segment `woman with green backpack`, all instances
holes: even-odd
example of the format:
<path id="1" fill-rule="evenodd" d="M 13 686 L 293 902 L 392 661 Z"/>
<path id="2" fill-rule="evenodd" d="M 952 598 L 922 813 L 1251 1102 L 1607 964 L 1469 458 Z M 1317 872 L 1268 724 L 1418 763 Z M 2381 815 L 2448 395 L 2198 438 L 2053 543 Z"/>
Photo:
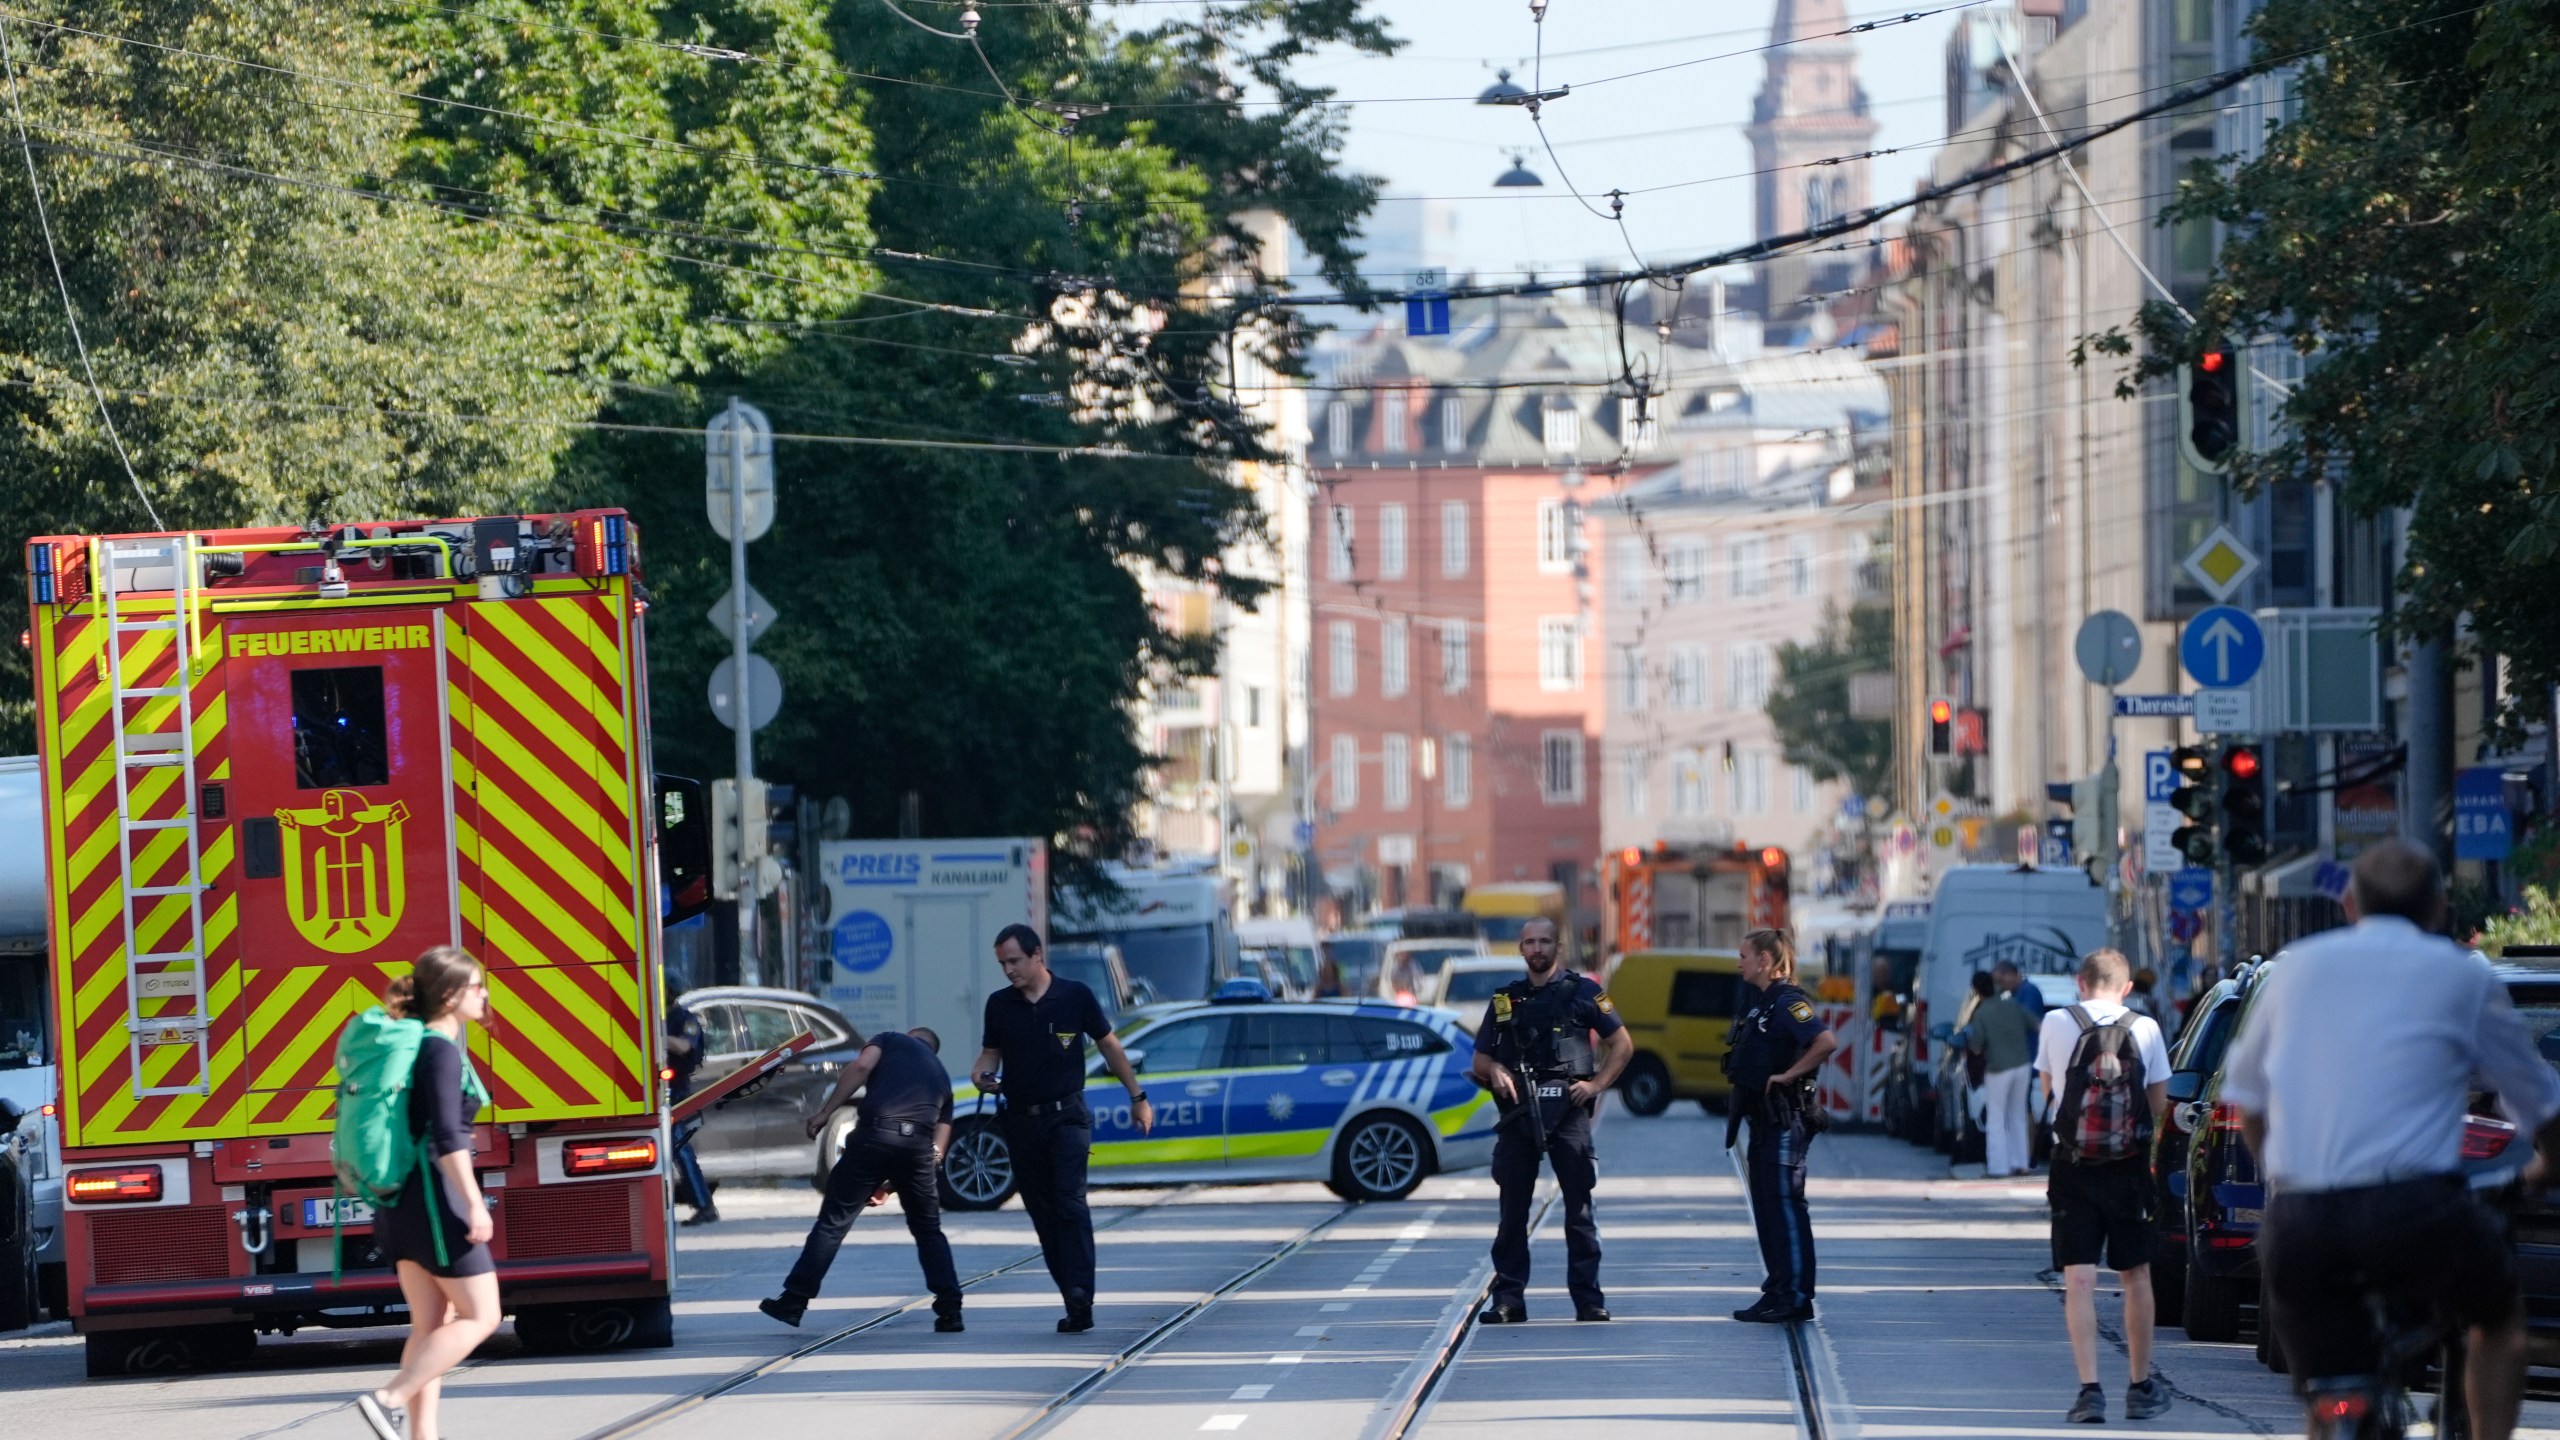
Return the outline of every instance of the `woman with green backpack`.
<path id="1" fill-rule="evenodd" d="M 437 1440 L 441 1378 L 492 1334 L 502 1315 L 490 1242 L 494 1226 L 472 1165 L 472 1118 L 488 1101 L 468 1058 L 465 1027 L 487 1014 L 487 987 L 480 963 L 463 949 L 446 946 L 428 950 L 415 961 L 411 975 L 391 982 L 382 1005 L 351 1022 L 339 1045 L 341 1088 L 337 1162 L 342 1176 L 375 1193 L 389 1173 L 406 1172 L 396 1196 L 377 1206 L 376 1241 L 394 1264 L 411 1319 L 400 1370 L 385 1386 L 358 1397 L 357 1409 L 379 1440 Z"/>

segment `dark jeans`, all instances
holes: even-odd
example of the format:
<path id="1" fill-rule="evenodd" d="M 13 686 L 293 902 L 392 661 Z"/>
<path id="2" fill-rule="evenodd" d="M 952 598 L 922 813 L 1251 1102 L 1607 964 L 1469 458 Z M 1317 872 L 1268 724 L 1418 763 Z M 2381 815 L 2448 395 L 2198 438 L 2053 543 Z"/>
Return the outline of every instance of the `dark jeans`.
<path id="1" fill-rule="evenodd" d="M 1815 1294 L 1816 1260 L 1812 1227 L 1805 1197 L 1806 1156 L 1812 1138 L 1800 1124 L 1778 1124 L 1756 1117 L 1749 1121 L 1747 1168 L 1753 1216 L 1766 1273 L 1764 1297 L 1788 1304 L 1810 1303 Z"/>
<path id="2" fill-rule="evenodd" d="M 1061 1110 L 1031 1117 L 1011 1108 L 1003 1113 L 1002 1126 L 1014 1166 L 1019 1191 L 1042 1248 L 1047 1268 L 1063 1299 L 1072 1307 L 1089 1306 L 1094 1293 L 1096 1264 L 1092 1222 L 1086 1194 L 1092 1128 L 1090 1115 L 1080 1099 Z"/>
<path id="3" fill-rule="evenodd" d="M 857 1130 L 829 1175 L 821 1210 L 800 1256 L 784 1282 L 786 1294 L 814 1299 L 852 1224 L 883 1183 L 893 1186 L 899 1198 L 937 1313 L 958 1314 L 961 1292 L 949 1244 L 940 1225 L 938 1182 L 930 1145 L 891 1144 L 868 1140 Z"/>
<path id="4" fill-rule="evenodd" d="M 1545 1159 L 1557 1176 L 1565 1209 L 1568 1292 L 1577 1307 L 1606 1304 L 1599 1278 L 1602 1253 L 1593 1201 L 1596 1173 L 1590 1114 L 1578 1107 L 1566 1106 L 1549 1126 Z M 1528 1217 L 1542 1159 L 1523 1119 L 1505 1119 L 1498 1132 L 1490 1171 L 1500 1190 L 1499 1223 L 1491 1254 L 1495 1273 L 1488 1298 L 1495 1303 L 1521 1306 L 1531 1272 Z"/>
<path id="5" fill-rule="evenodd" d="M 2365 1296 L 2374 1291 L 2395 1306 L 2469 1326 L 2496 1326 L 2514 1320 L 2523 1304 L 2516 1254 L 2503 1215 L 2474 1199 L 2460 1177 L 2448 1175 L 2326 1192 L 2277 1192 L 2267 1208 L 2258 1248 L 2272 1322 L 2296 1382 L 2367 1374 L 2378 1364 L 2376 1334 Z"/>
<path id="6" fill-rule="evenodd" d="M 674 1150 L 675 1171 L 678 1181 L 678 1200 L 699 1210 L 710 1207 L 712 1203 L 710 1190 L 701 1168 L 692 1140 L 688 1137 L 677 1141 Z"/>

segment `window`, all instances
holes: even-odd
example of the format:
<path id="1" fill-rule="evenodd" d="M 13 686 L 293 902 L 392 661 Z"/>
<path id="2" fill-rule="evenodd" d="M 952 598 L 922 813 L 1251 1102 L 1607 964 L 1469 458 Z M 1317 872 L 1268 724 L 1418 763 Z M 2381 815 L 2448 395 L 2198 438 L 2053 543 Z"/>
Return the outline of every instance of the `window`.
<path id="1" fill-rule="evenodd" d="M 1555 692 L 1578 690 L 1582 683 L 1580 618 L 1572 616 L 1549 616 L 1539 620 L 1539 673 L 1541 690 Z"/>
<path id="2" fill-rule="evenodd" d="M 1472 738 L 1463 734 L 1450 734 L 1445 741 L 1444 794 L 1443 798 L 1445 807 L 1452 810 L 1465 809 L 1471 801 L 1472 783 Z"/>
<path id="3" fill-rule="evenodd" d="M 1409 738 L 1401 733 L 1384 736 L 1382 751 L 1382 804 L 1386 810 L 1399 811 L 1408 808 L 1411 798 L 1411 750 Z"/>
<path id="4" fill-rule="evenodd" d="M 1668 1005 L 1669 1015 L 1686 1018 L 1731 1019 L 1737 1014 L 1741 983 L 1737 975 L 1703 971 L 1679 971 L 1674 974 Z"/>
<path id="5" fill-rule="evenodd" d="M 1621 808 L 1628 816 L 1640 816 L 1645 814 L 1649 781 L 1648 758 L 1642 750 L 1629 750 L 1621 754 L 1619 765 L 1622 790 Z"/>
<path id="6" fill-rule="evenodd" d="M 737 1007 L 741 1023 L 742 1048 L 751 1054 L 759 1054 L 787 1043 L 800 1033 L 803 1022 L 792 1008 L 780 1004 L 744 1003 Z"/>
<path id="7" fill-rule="evenodd" d="M 1636 536 L 1622 536 L 1615 542 L 1612 564 L 1615 592 L 1621 603 L 1638 604 L 1643 600 L 1645 555 L 1642 539 Z"/>
<path id="8" fill-rule="evenodd" d="M 1174 1021 L 1147 1030 L 1131 1038 L 1130 1049 L 1143 1051 L 1140 1069 L 1151 1076 L 1225 1068 L 1233 1015 L 1215 1015 Z"/>
<path id="9" fill-rule="evenodd" d="M 1734 597 L 1759 596 L 1767 590 L 1767 563 L 1765 542 L 1758 536 L 1746 536 L 1728 542 L 1726 555 L 1729 578 L 1729 594 Z"/>
<path id="10" fill-rule="evenodd" d="M 1331 694 L 1338 696 L 1348 696 L 1356 693 L 1357 684 L 1356 621 L 1337 620 L 1330 623 L 1329 671 Z"/>
<path id="11" fill-rule="evenodd" d="M 1739 816 L 1757 816 L 1770 812 L 1772 764 L 1769 751 L 1748 748 L 1737 755 L 1732 776 L 1733 812 Z"/>
<path id="12" fill-rule="evenodd" d="M 705 1057 L 740 1054 L 743 1046 L 735 1007 L 724 1004 L 705 1004 L 694 1009 L 702 1028 Z"/>
<path id="13" fill-rule="evenodd" d="M 1349 735 L 1338 735 L 1332 738 L 1330 768 L 1333 808 L 1338 811 L 1349 811 L 1356 807 L 1358 799 L 1358 743 L 1356 737 Z"/>
<path id="14" fill-rule="evenodd" d="M 1399 503 L 1380 506 L 1379 517 L 1379 550 L 1378 565 L 1380 577 L 1390 579 L 1402 578 L 1406 572 L 1406 508 Z"/>
<path id="15" fill-rule="evenodd" d="M 828 1008 L 803 1004 L 791 1008 L 801 1027 L 816 1035 L 819 1048 L 828 1048 L 849 1043 L 856 1037 L 841 1016 Z"/>
<path id="16" fill-rule="evenodd" d="M 1463 693 L 1469 686 L 1469 631 L 1460 622 L 1443 622 L 1440 629 L 1441 676 L 1444 693 Z"/>
<path id="17" fill-rule="evenodd" d="M 1441 522 L 1441 572 L 1444 577 L 1459 577 L 1468 574 L 1470 545 L 1468 507 L 1464 501 L 1448 501 L 1442 503 L 1440 510 Z"/>
<path id="18" fill-rule="evenodd" d="M 1404 396 L 1395 392 L 1381 392 L 1375 399 L 1382 413 L 1382 448 L 1389 454 L 1406 454 L 1410 448 L 1408 441 L 1408 405 Z"/>
<path id="19" fill-rule="evenodd" d="M 1579 804 L 1584 798 L 1583 758 L 1586 739 L 1578 730 L 1551 730 L 1543 733 L 1542 744 L 1541 786 L 1543 798 L 1552 804 Z"/>
<path id="20" fill-rule="evenodd" d="M 1674 757 L 1672 765 L 1672 813 L 1681 816 L 1694 816 L 1706 813 L 1707 803 L 1704 760 L 1700 750 L 1690 749 L 1681 752 Z"/>
<path id="21" fill-rule="evenodd" d="M 382 666 L 292 670 L 290 683 L 295 780 L 298 789 L 381 786 L 388 783 L 388 743 L 385 719 Z"/>
<path id="22" fill-rule="evenodd" d="M 1787 565 L 1789 593 L 1796 598 L 1811 597 L 1815 590 L 1813 538 L 1806 535 L 1790 536 L 1787 543 Z"/>
<path id="23" fill-rule="evenodd" d="M 1538 502 L 1538 565 L 1542 572 L 1555 573 L 1569 571 L 1575 560 L 1580 522 L 1579 506 L 1566 500 L 1549 499 Z"/>
<path id="24" fill-rule="evenodd" d="M 1542 436 L 1545 449 L 1552 456 L 1569 456 L 1579 451 L 1581 443 L 1581 415 L 1569 402 L 1550 402 L 1542 414 Z"/>
<path id="25" fill-rule="evenodd" d="M 1329 405 L 1327 415 L 1328 453 L 1337 458 L 1348 456 L 1352 450 L 1352 410 L 1348 402 L 1336 400 Z"/>
<path id="26" fill-rule="evenodd" d="M 1278 1011 L 1233 1017 L 1241 1023 L 1241 1040 L 1233 1063 L 1240 1068 L 1318 1065 L 1332 1063 L 1329 1023 L 1334 1017 L 1301 1011 Z"/>
<path id="27" fill-rule="evenodd" d="M 1707 657 L 1703 646 L 1678 646 L 1670 649 L 1666 700 L 1671 709 L 1685 711 L 1695 711 L 1707 708 L 1706 693 Z"/>
<path id="28" fill-rule="evenodd" d="M 1408 649 L 1408 622 L 1401 618 L 1391 618 L 1381 622 L 1381 695 L 1390 698 L 1400 697 L 1407 693 L 1409 678 Z"/>
<path id="29" fill-rule="evenodd" d="M 1640 712 L 1645 708 L 1646 694 L 1644 659 L 1641 648 L 1636 645 L 1622 645 L 1617 647 L 1620 690 L 1619 701 L 1622 709 L 1630 713 Z"/>
<path id="30" fill-rule="evenodd" d="M 1665 606 L 1694 603 L 1703 599 L 1705 586 L 1706 556 L 1705 542 L 1698 540 L 1675 541 L 1669 548 L 1665 566 Z"/>
<path id="31" fill-rule="evenodd" d="M 1771 681 L 1770 651 L 1766 643 L 1742 642 L 1734 645 L 1729 653 L 1729 699 L 1732 707 L 1741 710 L 1757 710 L 1765 707 Z"/>
<path id="32" fill-rule="evenodd" d="M 1816 804 L 1816 791 L 1815 782 L 1807 769 L 1801 766 L 1791 765 L 1789 769 L 1792 811 L 1799 815 L 1812 813 Z"/>
<path id="33" fill-rule="evenodd" d="M 1328 578 L 1340 580 L 1353 578 L 1354 569 L 1353 545 L 1355 526 L 1351 506 L 1336 505 L 1329 507 L 1328 546 Z"/>
<path id="34" fill-rule="evenodd" d="M 1643 408 L 1634 397 L 1622 397 L 1619 401 L 1619 433 L 1622 447 L 1630 454 L 1645 454 L 1654 451 L 1658 441 L 1658 418 L 1651 414 L 1639 414 Z"/>
<path id="35" fill-rule="evenodd" d="M 1457 397 L 1444 397 L 1439 404 L 1440 428 L 1440 446 L 1443 451 L 1454 453 L 1465 448 L 1465 430 L 1462 403 Z"/>
<path id="36" fill-rule="evenodd" d="M 1263 687 L 1247 685 L 1244 689 L 1245 713 L 1245 723 L 1247 728 L 1259 728 L 1263 723 L 1262 717 L 1263 703 Z"/>

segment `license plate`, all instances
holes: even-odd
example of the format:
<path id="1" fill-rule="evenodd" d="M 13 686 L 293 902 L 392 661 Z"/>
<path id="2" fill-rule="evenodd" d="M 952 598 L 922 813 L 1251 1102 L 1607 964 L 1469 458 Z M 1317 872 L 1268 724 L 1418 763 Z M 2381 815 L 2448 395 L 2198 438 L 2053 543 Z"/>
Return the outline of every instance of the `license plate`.
<path id="1" fill-rule="evenodd" d="M 335 1225 L 358 1226 L 373 1224 L 375 1217 L 373 1204 L 357 1198 L 322 1197 L 306 1199 L 302 1202 L 302 1222 L 305 1228 L 320 1229 Z"/>
<path id="2" fill-rule="evenodd" d="M 1561 1083 L 1549 1084 L 1541 1084 L 1537 1088 L 1538 1097 L 1542 1099 L 1560 1099 L 1565 1096 L 1567 1087 Z"/>

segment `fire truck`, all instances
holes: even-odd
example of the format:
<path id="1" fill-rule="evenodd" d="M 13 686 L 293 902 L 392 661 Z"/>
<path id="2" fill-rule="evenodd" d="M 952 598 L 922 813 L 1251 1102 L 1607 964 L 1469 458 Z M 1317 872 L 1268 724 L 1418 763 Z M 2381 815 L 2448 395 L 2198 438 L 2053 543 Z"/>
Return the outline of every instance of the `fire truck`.
<path id="1" fill-rule="evenodd" d="M 491 1008 L 469 1044 L 493 1103 L 477 1117 L 472 1152 L 493 1210 L 500 1291 L 527 1346 L 539 1350 L 670 1344 L 671 1228 L 660 1010 L 662 895 L 707 867 L 709 816 L 698 785 L 651 776 L 638 532 L 621 511 L 31 540 L 27 551 L 64 1173 L 68 1303 L 93 1375 L 238 1363 L 264 1333 L 396 1323 L 400 1296 L 361 1205 L 332 1195 L 334 1040 L 423 949 L 457 943 L 485 963 Z"/>
<path id="2" fill-rule="evenodd" d="M 1652 848 L 1630 847 L 1602 856 L 1603 952 L 1613 957 L 1651 948 L 1737 949 L 1746 932 L 1761 928 L 1784 929 L 1790 926 L 1789 857 L 1780 847 L 1681 847 L 1658 841 Z"/>

